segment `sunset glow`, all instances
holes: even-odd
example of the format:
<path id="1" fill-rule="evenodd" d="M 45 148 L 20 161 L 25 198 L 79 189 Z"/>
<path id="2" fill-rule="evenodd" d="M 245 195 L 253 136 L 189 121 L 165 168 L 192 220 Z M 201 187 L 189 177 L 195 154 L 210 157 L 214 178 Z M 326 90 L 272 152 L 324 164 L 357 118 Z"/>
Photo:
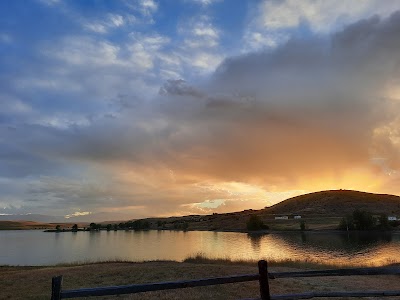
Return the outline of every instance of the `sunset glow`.
<path id="1" fill-rule="evenodd" d="M 98 212 L 114 220 L 144 217 L 217 213 L 263 208 L 300 194 L 329 189 L 348 189 L 400 195 L 400 14 L 398 1 L 193 1 L 158 1 L 154 0 L 98 1 L 33 0 L 29 1 L 2 1 L 0 7 L 0 91 L 0 215 L 21 214 L 42 214 L 70 218 L 95 216 Z"/>

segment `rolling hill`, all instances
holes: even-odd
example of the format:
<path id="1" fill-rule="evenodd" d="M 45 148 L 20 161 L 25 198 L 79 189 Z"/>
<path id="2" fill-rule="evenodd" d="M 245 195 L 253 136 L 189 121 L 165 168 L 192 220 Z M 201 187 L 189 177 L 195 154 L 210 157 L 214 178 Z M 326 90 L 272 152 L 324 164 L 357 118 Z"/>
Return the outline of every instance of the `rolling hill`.
<path id="1" fill-rule="evenodd" d="M 147 221 L 150 229 L 171 229 L 241 231 L 246 231 L 246 223 L 249 219 L 251 215 L 257 215 L 273 230 L 299 230 L 299 225 L 301 221 L 306 222 L 308 229 L 315 230 L 325 230 L 336 229 L 342 217 L 351 214 L 356 209 L 369 211 L 374 215 L 385 214 L 389 216 L 395 216 L 400 218 L 400 197 L 392 195 L 368 193 L 364 192 L 345 190 L 331 190 L 307 194 L 291 198 L 269 207 L 259 210 L 248 209 L 243 211 L 220 214 L 202 215 L 192 215 L 179 217 L 157 218 L 149 218 L 141 220 Z M 44 224 L 32 222 L 8 222 L 4 221 L 0 223 L 0 229 L 20 229 L 54 227 L 58 223 Z M 289 220 L 275 220 L 276 216 L 289 216 Z M 301 215 L 301 219 L 290 218 L 290 216 Z M 67 224 L 63 224 L 68 227 L 72 226 L 72 223 Z"/>
<path id="2" fill-rule="evenodd" d="M 55 228 L 56 225 L 53 225 L 48 223 L 29 221 L 1 221 L 0 219 L 0 230 L 17 230 L 38 229 L 46 229 Z"/>
<path id="3" fill-rule="evenodd" d="M 307 194 L 291 198 L 269 207 L 259 210 L 254 210 L 250 209 L 239 212 L 201 216 L 197 215 L 193 216 L 162 218 L 151 218 L 147 219 L 153 229 L 180 229 L 184 223 L 189 230 L 217 230 L 240 231 L 245 230 L 247 221 L 251 215 L 258 215 L 272 230 L 298 230 L 301 221 L 306 222 L 308 229 L 315 230 L 327 230 L 336 229 L 342 217 L 351 214 L 355 209 L 366 210 L 375 215 L 385 214 L 400 217 L 400 197 L 392 195 L 368 193 L 364 192 L 345 190 L 331 190 Z M 280 216 L 293 216 L 300 215 L 301 219 L 276 220 L 275 217 Z"/>
<path id="4" fill-rule="evenodd" d="M 388 215 L 400 215 L 400 197 L 398 196 L 383 194 L 376 194 L 356 191 L 344 190 L 331 190 L 329 191 L 324 191 L 307 194 L 291 198 L 270 207 L 264 209 L 262 213 L 275 214 L 296 214 L 306 216 L 343 216 L 347 214 L 351 214 L 355 209 L 366 210 L 376 214 L 384 213 Z"/>

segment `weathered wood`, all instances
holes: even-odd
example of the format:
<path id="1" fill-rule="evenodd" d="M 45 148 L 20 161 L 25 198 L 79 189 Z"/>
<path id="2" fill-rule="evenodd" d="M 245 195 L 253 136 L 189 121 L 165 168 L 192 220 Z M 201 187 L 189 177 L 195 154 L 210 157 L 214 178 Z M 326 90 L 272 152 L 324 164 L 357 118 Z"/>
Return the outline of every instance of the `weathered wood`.
<path id="1" fill-rule="evenodd" d="M 52 300 L 81 297 L 96 296 L 102 296 L 124 294 L 129 294 L 153 291 L 184 288 L 242 282 L 259 280 L 261 299 L 259 300 L 272 299 L 280 300 L 287 299 L 310 299 L 314 297 L 358 297 L 381 296 L 400 296 L 400 291 L 385 291 L 341 292 L 314 292 L 299 294 L 276 295 L 272 296 L 270 295 L 268 279 L 283 278 L 309 277 L 322 276 L 342 276 L 365 275 L 391 275 L 400 274 L 400 268 L 358 268 L 340 269 L 311 271 L 289 272 L 268 272 L 268 266 L 266 261 L 260 261 L 258 265 L 259 269 L 259 274 L 252 274 L 202 279 L 171 282 L 166 282 L 136 285 L 114 286 L 82 289 L 62 291 L 62 276 L 54 277 L 52 281 Z"/>
<path id="2" fill-rule="evenodd" d="M 310 299 L 316 297 L 324 297 L 328 298 L 333 297 L 375 297 L 382 296 L 380 297 L 391 296 L 400 296 L 400 290 L 396 291 L 376 291 L 342 292 L 311 292 L 296 294 L 275 295 L 270 298 L 273 300 L 281 300 Z"/>
<path id="3" fill-rule="evenodd" d="M 61 299 L 62 285 L 62 276 L 52 277 L 52 293 L 51 300 L 59 300 Z"/>
<path id="4" fill-rule="evenodd" d="M 261 260 L 258 262 L 259 274 L 260 294 L 262 300 L 269 300 L 271 299 L 269 287 L 268 265 L 265 260 Z"/>
<path id="5" fill-rule="evenodd" d="M 96 288 L 92 288 L 73 290 L 65 290 L 61 292 L 62 299 L 67 298 L 72 298 L 94 296 L 101 296 L 123 294 L 129 294 L 153 291 L 184 288 L 204 286 L 251 281 L 258 280 L 259 276 L 258 274 L 252 274 L 248 275 L 242 275 L 223 277 L 211 278 L 195 280 L 189 280 L 173 282 L 166 282 L 147 284 L 136 285 L 114 286 Z"/>
<path id="6" fill-rule="evenodd" d="M 385 268 L 380 267 L 378 268 L 353 268 L 343 269 L 321 270 L 306 271 L 292 272 L 272 272 L 268 274 L 270 279 L 281 278 L 309 277 L 328 276 L 344 276 L 367 275 L 393 275 L 400 274 L 400 268 L 387 267 Z"/>

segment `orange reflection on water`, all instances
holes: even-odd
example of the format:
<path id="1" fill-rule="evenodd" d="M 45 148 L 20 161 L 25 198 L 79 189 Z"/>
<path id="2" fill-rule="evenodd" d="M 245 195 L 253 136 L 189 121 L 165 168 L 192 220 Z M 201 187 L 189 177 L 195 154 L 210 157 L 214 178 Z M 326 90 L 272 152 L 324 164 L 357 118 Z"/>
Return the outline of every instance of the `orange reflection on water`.
<path id="1" fill-rule="evenodd" d="M 340 265 L 352 265 L 356 266 L 371 265 L 384 265 L 398 260 L 397 256 L 400 251 L 400 235 L 395 233 L 391 234 L 351 233 L 352 234 L 314 232 L 258 235 L 249 235 L 244 233 L 195 231 L 191 232 L 173 231 L 151 231 L 119 231 L 47 233 L 39 231 L 0 231 L 0 265 L 46 265 L 69 262 L 101 261 L 110 260 L 145 261 L 154 260 L 169 260 L 182 261 L 186 258 L 200 253 L 209 258 L 219 258 L 235 260 L 255 260 L 263 259 L 279 261 L 288 260 L 308 261 Z"/>

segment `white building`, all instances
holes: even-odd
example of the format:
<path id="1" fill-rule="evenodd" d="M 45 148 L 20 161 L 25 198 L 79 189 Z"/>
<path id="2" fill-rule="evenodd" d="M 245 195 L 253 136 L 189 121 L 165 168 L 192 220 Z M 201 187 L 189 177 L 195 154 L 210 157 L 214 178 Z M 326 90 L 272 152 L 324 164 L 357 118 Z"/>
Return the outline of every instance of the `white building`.
<path id="1" fill-rule="evenodd" d="M 300 215 L 296 215 L 295 217 L 294 215 L 294 219 L 301 219 L 301 216 Z"/>
<path id="2" fill-rule="evenodd" d="M 397 219 L 397 217 L 393 216 L 388 216 L 388 220 L 391 221 L 396 221 Z"/>
<path id="3" fill-rule="evenodd" d="M 275 217 L 276 220 L 280 219 L 281 220 L 288 220 L 288 216 L 279 216 Z"/>

